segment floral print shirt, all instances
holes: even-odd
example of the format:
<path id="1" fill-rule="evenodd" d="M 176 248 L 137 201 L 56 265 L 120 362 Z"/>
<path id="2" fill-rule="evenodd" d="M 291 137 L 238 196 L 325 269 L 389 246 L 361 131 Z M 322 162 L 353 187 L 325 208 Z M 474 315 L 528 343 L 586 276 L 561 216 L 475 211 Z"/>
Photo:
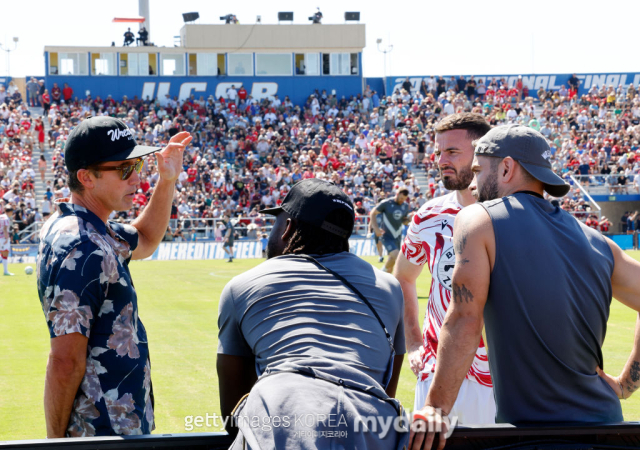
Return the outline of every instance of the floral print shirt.
<path id="1" fill-rule="evenodd" d="M 41 231 L 37 266 L 38 292 L 51 337 L 79 332 L 88 338 L 86 370 L 75 398 L 67 431 L 67 436 L 122 435 L 149 434 L 154 428 L 153 396 L 150 374 L 150 363 L 146 331 L 138 316 L 137 297 L 128 266 L 132 253 L 138 243 L 137 230 L 132 226 L 110 222 L 106 225 L 95 214 L 80 206 L 60 201 L 58 211 L 46 222 Z"/>

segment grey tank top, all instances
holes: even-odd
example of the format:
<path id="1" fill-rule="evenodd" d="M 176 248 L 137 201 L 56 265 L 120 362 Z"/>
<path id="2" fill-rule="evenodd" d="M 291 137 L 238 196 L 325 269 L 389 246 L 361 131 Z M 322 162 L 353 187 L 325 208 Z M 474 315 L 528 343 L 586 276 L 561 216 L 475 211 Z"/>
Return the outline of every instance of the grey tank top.
<path id="1" fill-rule="evenodd" d="M 489 361 L 497 409 L 496 422 L 519 424 L 549 422 L 615 422 L 623 420 L 620 402 L 611 387 L 596 374 L 596 366 L 604 368 L 602 350 L 612 295 L 611 277 L 614 265 L 613 255 L 605 239 L 596 231 L 585 226 L 563 210 L 536 196 L 522 192 L 481 204 L 490 215 L 495 233 L 496 253 L 484 315 L 489 354 Z"/>

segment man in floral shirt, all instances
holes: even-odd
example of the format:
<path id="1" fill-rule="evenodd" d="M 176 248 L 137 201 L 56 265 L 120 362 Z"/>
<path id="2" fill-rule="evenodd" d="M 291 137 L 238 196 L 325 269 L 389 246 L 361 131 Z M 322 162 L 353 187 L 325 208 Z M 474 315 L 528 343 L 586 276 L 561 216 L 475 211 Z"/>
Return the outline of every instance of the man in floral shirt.
<path id="1" fill-rule="evenodd" d="M 38 292 L 51 337 L 51 349 L 47 366 L 44 401 L 47 437 L 148 434 L 154 429 L 153 394 L 151 382 L 149 353 L 146 331 L 138 316 L 137 296 L 128 267 L 129 260 L 146 258 L 155 251 L 167 228 L 175 184 L 182 167 L 184 147 L 192 140 L 188 132 L 177 133 L 155 157 L 160 177 L 147 208 L 130 226 L 108 221 L 111 212 L 132 209 L 134 196 L 140 182 L 139 174 L 143 166 L 143 157 L 161 149 L 137 145 L 130 130 L 120 120 L 109 117 L 93 117 L 81 122 L 69 135 L 65 154 L 71 197 L 57 203 L 58 211 L 43 225 L 38 258 Z"/>

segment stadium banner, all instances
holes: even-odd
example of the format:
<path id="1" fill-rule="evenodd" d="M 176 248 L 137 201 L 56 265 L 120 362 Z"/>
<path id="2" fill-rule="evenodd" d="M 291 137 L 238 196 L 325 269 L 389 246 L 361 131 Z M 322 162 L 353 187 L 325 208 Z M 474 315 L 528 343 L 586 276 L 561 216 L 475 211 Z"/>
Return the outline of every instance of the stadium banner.
<path id="1" fill-rule="evenodd" d="M 11 250 L 10 255 L 8 259 L 9 264 L 28 263 L 35 264 L 38 252 L 38 244 L 15 244 L 11 246 Z"/>
<path id="2" fill-rule="evenodd" d="M 227 257 L 222 247 L 222 241 L 198 241 L 196 242 L 162 242 L 152 256 L 145 259 L 162 261 L 177 260 L 205 260 L 226 259 Z M 12 245 L 8 264 L 17 264 L 22 263 L 35 264 L 38 252 L 38 244 L 27 244 L 23 245 Z M 254 240 L 243 240 L 234 242 L 234 258 L 241 259 L 263 258 L 262 253 L 262 242 Z M 373 239 L 367 238 L 354 238 L 349 240 L 350 252 L 360 257 L 369 256 L 377 256 L 377 250 Z M 608 235 L 624 250 L 633 249 L 632 235 Z"/>
<path id="3" fill-rule="evenodd" d="M 575 74 L 580 81 L 578 95 L 584 95 L 594 86 L 600 87 L 604 85 L 616 88 L 620 85 L 627 87 L 632 83 L 636 88 L 640 83 L 640 73 L 636 72 L 628 73 L 591 73 Z M 529 96 L 537 99 L 537 92 L 541 87 L 548 91 L 556 91 L 560 89 L 562 85 L 569 89 L 568 81 L 573 74 L 522 74 L 523 84 L 529 88 Z M 479 75 L 473 74 L 476 82 L 481 78 L 486 84 L 488 80 L 505 78 L 509 87 L 514 86 L 517 80 L 519 75 Z M 387 77 L 386 86 L 388 95 L 393 94 L 397 88 L 399 91 L 408 76 Z M 409 76 L 409 80 L 412 85 L 412 93 L 418 90 L 423 80 L 427 82 L 432 75 L 427 76 Z M 452 75 L 443 76 L 444 80 L 448 80 Z M 470 75 L 464 75 L 467 81 Z M 436 79 L 441 75 L 434 75 Z M 459 75 L 453 75 L 457 79 Z"/>
<path id="4" fill-rule="evenodd" d="M 50 91 L 54 82 L 63 87 L 63 83 L 68 83 L 79 98 L 85 98 L 88 92 L 94 100 L 98 95 L 103 99 L 110 95 L 119 102 L 125 94 L 130 100 L 136 95 L 139 99 L 165 99 L 167 94 L 172 98 L 177 97 L 181 102 L 193 95 L 198 99 L 202 96 L 206 100 L 211 94 L 215 98 L 226 97 L 226 92 L 232 85 L 238 90 L 242 85 L 250 96 L 259 100 L 277 95 L 282 101 L 287 95 L 294 105 L 303 105 L 311 94 L 317 89 L 321 93 L 324 89 L 328 94 L 335 93 L 338 97 L 362 94 L 363 77 L 358 76 L 209 76 L 83 76 L 47 75 L 45 84 Z"/>
<path id="5" fill-rule="evenodd" d="M 633 235 L 614 235 L 612 236 L 607 236 L 609 237 L 623 250 L 632 250 L 633 248 Z"/>
<path id="6" fill-rule="evenodd" d="M 599 195 L 591 195 L 591 197 L 594 201 L 598 203 L 603 202 L 607 202 L 612 201 L 610 202 L 623 201 L 631 201 L 635 202 L 640 201 L 640 194 L 626 194 L 604 195 Z"/>
<path id="7" fill-rule="evenodd" d="M 162 261 L 173 260 L 201 260 L 226 259 L 227 256 L 220 241 L 199 241 L 197 242 L 162 242 L 153 254 L 146 260 L 158 260 Z M 254 240 L 243 240 L 234 242 L 234 258 L 241 259 L 262 258 L 262 242 Z M 376 255 L 376 247 L 372 239 L 350 239 L 350 251 L 358 256 L 371 256 Z"/>
<path id="8" fill-rule="evenodd" d="M 222 247 L 222 241 L 198 241 L 196 242 L 162 242 L 151 257 L 145 259 L 162 261 L 173 260 L 197 260 L 226 259 L 227 257 Z M 38 244 L 26 244 L 24 245 L 12 245 L 9 260 L 10 264 L 28 263 L 35 264 L 38 252 Z M 234 258 L 241 259 L 262 258 L 262 242 L 254 240 L 243 240 L 234 242 Z M 372 239 L 357 239 L 350 239 L 350 246 L 351 252 L 359 256 L 372 256 L 377 254 L 375 245 Z"/>
<path id="9" fill-rule="evenodd" d="M 200 260 L 223 259 L 228 258 L 223 248 L 223 243 L 220 241 L 199 241 L 197 242 L 162 242 L 158 247 L 152 256 L 146 259 L 163 261 L 174 260 Z M 233 247 L 235 259 L 262 258 L 262 243 L 254 240 L 250 241 L 246 241 L 236 241 Z"/>

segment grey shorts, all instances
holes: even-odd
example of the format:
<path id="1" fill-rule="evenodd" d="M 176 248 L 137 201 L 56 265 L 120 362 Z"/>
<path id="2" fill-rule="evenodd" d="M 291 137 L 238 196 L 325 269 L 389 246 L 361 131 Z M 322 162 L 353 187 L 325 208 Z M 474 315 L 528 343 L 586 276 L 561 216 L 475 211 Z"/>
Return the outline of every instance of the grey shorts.
<path id="1" fill-rule="evenodd" d="M 295 373 L 280 373 L 260 378 L 246 398 L 237 407 L 234 417 L 240 431 L 231 449 L 258 448 L 298 449 L 303 448 L 388 449 L 399 449 L 408 444 L 409 435 L 408 429 L 399 431 L 392 426 L 383 434 L 379 421 L 402 423 L 404 412 L 401 407 L 399 412 L 393 405 L 393 401 L 386 401 L 370 394 L 331 383 L 323 379 L 313 378 Z"/>
<path id="2" fill-rule="evenodd" d="M 402 237 L 401 235 L 395 238 L 389 233 L 385 232 L 381 238 L 383 245 L 387 252 L 387 253 L 391 253 L 391 252 L 396 250 L 400 250 L 402 241 Z"/>

